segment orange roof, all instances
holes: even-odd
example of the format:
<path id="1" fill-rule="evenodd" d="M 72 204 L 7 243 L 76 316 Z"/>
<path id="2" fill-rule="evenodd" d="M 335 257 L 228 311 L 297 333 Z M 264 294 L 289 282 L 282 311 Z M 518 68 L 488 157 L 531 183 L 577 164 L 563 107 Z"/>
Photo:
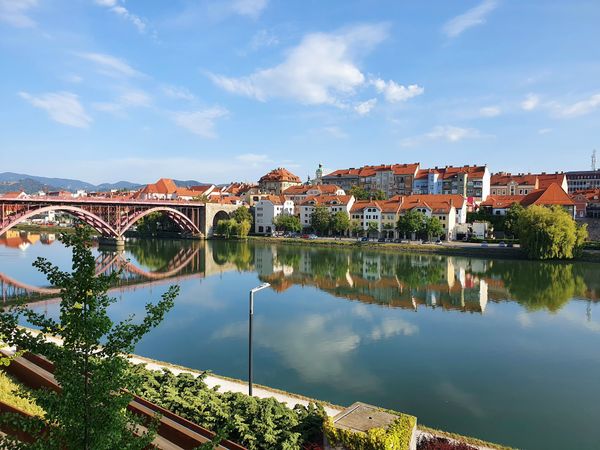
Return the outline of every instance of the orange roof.
<path id="1" fill-rule="evenodd" d="M 305 199 L 300 205 L 320 205 L 318 204 L 327 205 L 346 205 L 351 201 L 352 196 L 348 195 L 339 196 L 331 195 L 321 195 L 317 196 L 310 196 Z"/>
<path id="2" fill-rule="evenodd" d="M 157 182 L 153 184 L 149 184 L 140 190 L 140 193 L 151 193 L 168 194 L 172 194 L 177 191 L 177 187 L 172 179 L 161 178 Z"/>
<path id="3" fill-rule="evenodd" d="M 360 169 L 351 168 L 349 169 L 343 169 L 337 170 L 326 175 L 323 176 L 325 177 L 338 177 L 351 176 L 355 177 L 359 175 Z"/>
<path id="4" fill-rule="evenodd" d="M 263 201 L 269 201 L 275 205 L 283 205 L 283 204 L 286 200 L 284 196 L 282 194 L 281 196 L 275 195 L 266 195 L 260 200 Z"/>
<path id="5" fill-rule="evenodd" d="M 549 206 L 552 205 L 565 205 L 570 206 L 574 205 L 574 202 L 568 194 L 556 183 L 552 183 L 547 188 L 534 191 L 523 198 L 521 202 L 522 206 L 539 205 Z"/>
<path id="6" fill-rule="evenodd" d="M 381 204 L 380 206 L 380 202 L 376 201 L 362 200 L 357 200 L 353 205 L 351 209 L 351 212 L 360 211 L 364 210 L 365 208 L 372 207 L 378 208 L 380 210 L 384 209 L 383 208 Z"/>
<path id="7" fill-rule="evenodd" d="M 442 175 L 444 179 L 450 178 L 456 176 L 461 173 L 465 173 L 474 178 L 483 177 L 487 166 L 478 166 L 474 165 L 472 166 L 466 165 L 461 167 L 447 166 L 443 169 L 439 169 L 439 171 Z"/>
<path id="8" fill-rule="evenodd" d="M 502 186 L 506 185 L 510 182 L 514 182 L 518 185 L 532 186 L 536 187 L 538 178 L 536 175 L 528 174 L 520 174 L 514 175 L 510 173 L 501 172 L 491 176 L 490 186 Z"/>
<path id="9" fill-rule="evenodd" d="M 452 202 L 456 208 L 461 208 L 466 200 L 462 195 L 458 194 L 414 194 L 409 196 L 405 196 L 397 195 L 390 198 L 391 201 L 396 201 L 403 202 L 403 198 L 405 202 L 413 202 L 422 201 L 427 203 Z"/>
<path id="10" fill-rule="evenodd" d="M 547 174 L 543 173 L 537 175 L 539 182 L 539 188 L 542 189 L 549 187 L 551 184 L 555 183 L 561 186 L 565 183 L 566 178 L 566 174 L 562 173 Z"/>
<path id="11" fill-rule="evenodd" d="M 516 195 L 512 196 L 508 195 L 501 196 L 495 195 L 489 195 L 485 201 L 480 204 L 480 206 L 485 207 L 489 207 L 497 209 L 507 208 L 516 203 L 520 203 L 525 197 L 525 195 Z"/>
<path id="12" fill-rule="evenodd" d="M 16 199 L 23 195 L 26 195 L 25 192 L 21 191 L 17 192 L 16 191 L 14 192 L 7 192 L 1 195 L 2 198 L 11 199 Z"/>
<path id="13" fill-rule="evenodd" d="M 200 195 L 205 192 L 212 189 L 215 189 L 215 186 L 211 184 L 207 184 L 209 185 L 201 185 L 191 186 L 188 188 L 192 191 L 196 192 L 196 195 Z"/>
<path id="14" fill-rule="evenodd" d="M 301 183 L 301 179 L 286 169 L 284 168 L 277 168 L 260 178 L 259 182 L 290 182 Z"/>
<path id="15" fill-rule="evenodd" d="M 300 185 L 296 186 L 292 186 L 286 189 L 283 193 L 286 195 L 302 195 L 307 194 L 308 191 L 313 190 L 318 190 L 322 194 L 335 194 L 338 190 L 342 190 L 339 186 L 333 185 Z"/>

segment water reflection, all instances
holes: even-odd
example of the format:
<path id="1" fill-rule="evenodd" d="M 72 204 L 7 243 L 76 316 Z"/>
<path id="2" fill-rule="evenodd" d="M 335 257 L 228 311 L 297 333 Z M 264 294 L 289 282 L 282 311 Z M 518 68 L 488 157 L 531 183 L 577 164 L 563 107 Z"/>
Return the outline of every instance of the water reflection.
<path id="1" fill-rule="evenodd" d="M 489 302 L 515 301 L 523 305 L 528 311 L 545 310 L 556 312 L 571 300 L 597 301 L 600 284 L 596 265 L 589 263 L 564 263 L 476 259 L 460 257 L 368 251 L 343 248 L 336 249 L 291 245 L 264 244 L 259 242 L 144 240 L 137 240 L 128 245 L 126 251 L 116 252 L 101 249 L 97 251 L 97 273 L 109 273 L 116 270 L 123 271 L 118 288 L 143 286 L 163 280 L 172 283 L 195 277 L 208 277 L 229 271 L 256 272 L 261 280 L 271 283 L 273 289 L 281 293 L 294 285 L 313 286 L 334 296 L 362 302 L 416 310 L 423 307 L 483 314 Z M 0 272 L 0 283 L 4 303 L 26 295 L 33 300 L 55 295 L 56 291 L 49 286 L 38 287 L 19 280 L 7 273 Z M 29 246 L 38 242 L 49 245 L 57 238 L 51 234 L 28 233 L 11 230 L 0 239 L 0 245 L 25 251 Z"/>

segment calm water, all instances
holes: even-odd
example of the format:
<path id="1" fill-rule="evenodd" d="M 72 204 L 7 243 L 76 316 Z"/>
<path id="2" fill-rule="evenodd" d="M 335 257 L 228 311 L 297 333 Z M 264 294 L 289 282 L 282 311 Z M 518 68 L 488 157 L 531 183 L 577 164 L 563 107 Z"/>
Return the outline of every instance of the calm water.
<path id="1" fill-rule="evenodd" d="M 181 294 L 165 322 L 147 336 L 136 349 L 138 354 L 241 379 L 247 378 L 247 292 L 261 282 L 270 282 L 273 288 L 257 293 L 255 311 L 255 382 L 344 405 L 361 401 L 415 414 L 426 425 L 528 449 L 600 449 L 600 309 L 600 265 L 543 263 L 323 249 L 255 243 L 140 241 L 129 246 L 123 255 L 97 252 L 99 270 L 110 270 L 127 258 L 132 261 L 122 286 L 112 291 L 118 302 L 110 309 L 114 320 L 142 311 L 146 301 L 157 298 L 172 282 L 181 285 Z M 43 277 L 30 266 L 36 257 L 44 256 L 64 268 L 70 267 L 70 253 L 50 236 L 13 234 L 0 238 L 0 283 L 5 302 L 24 293 L 39 301 L 34 307 L 54 315 L 58 308 L 51 292 L 36 292 L 38 287 L 48 287 Z"/>

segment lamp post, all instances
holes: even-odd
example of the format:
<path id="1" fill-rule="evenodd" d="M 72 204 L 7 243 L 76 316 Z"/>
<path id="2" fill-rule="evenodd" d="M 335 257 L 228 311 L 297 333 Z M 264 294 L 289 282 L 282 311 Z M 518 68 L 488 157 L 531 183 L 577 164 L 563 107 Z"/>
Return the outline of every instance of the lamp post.
<path id="1" fill-rule="evenodd" d="M 248 387 L 248 395 L 252 397 L 253 364 L 253 353 L 252 349 L 253 329 L 254 302 L 254 294 L 257 292 L 270 286 L 270 283 L 264 283 L 259 286 L 254 288 L 249 291 L 249 359 L 249 373 L 248 378 L 249 382 Z"/>

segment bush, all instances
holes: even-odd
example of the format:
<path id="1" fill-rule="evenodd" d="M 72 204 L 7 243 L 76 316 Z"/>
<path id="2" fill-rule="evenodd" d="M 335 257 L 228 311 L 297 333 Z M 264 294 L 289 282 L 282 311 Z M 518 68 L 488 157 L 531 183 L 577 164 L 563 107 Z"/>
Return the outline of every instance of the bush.
<path id="1" fill-rule="evenodd" d="M 350 430 L 335 428 L 332 418 L 327 418 L 324 423 L 324 433 L 331 445 L 343 447 L 349 450 L 404 450 L 409 448 L 414 428 L 416 425 L 416 417 L 405 414 L 399 414 L 394 412 L 394 414 L 398 414 L 398 418 L 388 426 L 387 430 L 380 428 L 371 428 L 367 433 L 355 432 Z"/>
<path id="2" fill-rule="evenodd" d="M 150 371 L 141 366 L 132 366 L 131 371 L 141 379 L 140 388 L 135 393 L 193 422 L 212 430 L 223 432 L 225 437 L 243 445 L 250 450 L 267 449 L 289 449 L 300 448 L 302 444 L 321 440 L 323 419 L 326 415 L 322 405 L 310 403 L 308 407 L 297 405 L 292 409 L 272 398 L 263 398 L 250 397 L 244 394 L 230 392 L 220 393 L 213 389 L 209 389 L 204 381 L 204 374 L 197 377 L 186 373 L 175 375 L 169 371 Z"/>

